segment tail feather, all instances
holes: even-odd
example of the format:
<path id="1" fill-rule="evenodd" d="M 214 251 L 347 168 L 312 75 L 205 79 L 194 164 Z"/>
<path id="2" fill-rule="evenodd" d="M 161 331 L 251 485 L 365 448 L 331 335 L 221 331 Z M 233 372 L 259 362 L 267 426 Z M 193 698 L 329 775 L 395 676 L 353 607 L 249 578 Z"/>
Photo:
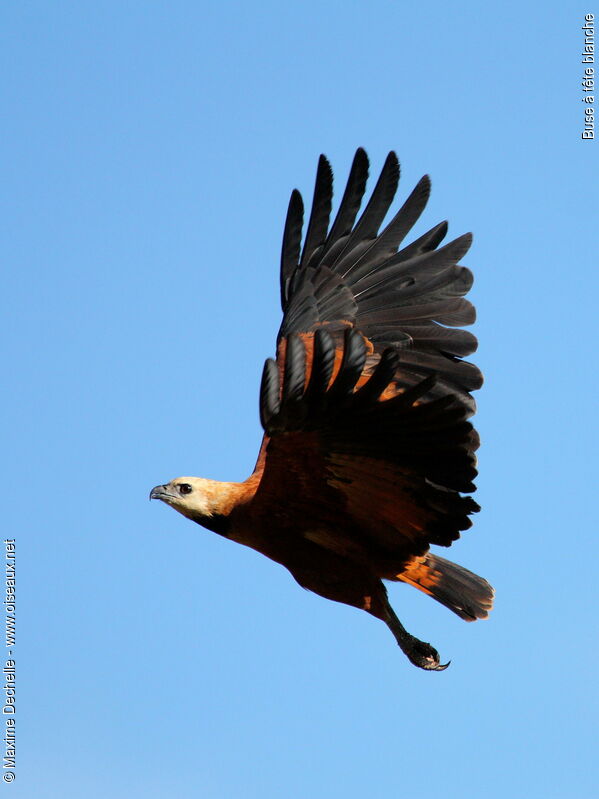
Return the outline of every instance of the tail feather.
<path id="1" fill-rule="evenodd" d="M 439 556 L 428 554 L 421 557 L 413 558 L 401 573 L 397 575 L 397 579 L 411 585 L 429 595 L 467 621 L 473 621 L 480 618 L 486 618 L 493 605 L 494 590 L 486 580 L 458 565 Z"/>

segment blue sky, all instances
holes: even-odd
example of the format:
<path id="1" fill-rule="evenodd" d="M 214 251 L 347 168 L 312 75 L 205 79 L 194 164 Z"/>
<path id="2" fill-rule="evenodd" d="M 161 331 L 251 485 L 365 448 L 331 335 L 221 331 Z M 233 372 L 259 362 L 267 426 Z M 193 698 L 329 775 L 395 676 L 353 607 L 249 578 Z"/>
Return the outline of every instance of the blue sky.
<path id="1" fill-rule="evenodd" d="M 589 7 L 554 2 L 422 4 L 335 2 L 272 3 L 110 2 L 27 2 L 3 10 L 3 307 L 5 532 L 18 541 L 18 769 L 6 796 L 248 799 L 410 796 L 566 798 L 597 796 L 596 753 L 597 684 L 595 462 L 597 227 L 596 142 L 582 142 L 581 27 Z M 425 171 L 432 176 L 433 194 L 416 234 L 448 217 L 451 235 L 473 230 L 476 242 L 464 262 L 475 272 L 480 364 L 487 378 L 479 400 L 481 514 L 449 556 L 491 580 L 498 592 L 491 620 L 467 626 L 439 605 L 405 586 L 390 586 L 391 601 L 408 629 L 436 645 L 453 666 L 440 675 L 410 668 L 385 627 L 366 615 L 303 592 L 282 568 L 187 521 L 147 497 L 150 487 L 183 473 L 236 481 L 251 473 L 260 439 L 256 397 L 263 360 L 272 354 L 279 321 L 278 258 L 286 205 L 295 186 L 310 200 L 318 154 L 327 153 L 341 189 L 356 146 L 366 147 L 376 173 L 391 148 L 402 162 L 401 201 Z"/>

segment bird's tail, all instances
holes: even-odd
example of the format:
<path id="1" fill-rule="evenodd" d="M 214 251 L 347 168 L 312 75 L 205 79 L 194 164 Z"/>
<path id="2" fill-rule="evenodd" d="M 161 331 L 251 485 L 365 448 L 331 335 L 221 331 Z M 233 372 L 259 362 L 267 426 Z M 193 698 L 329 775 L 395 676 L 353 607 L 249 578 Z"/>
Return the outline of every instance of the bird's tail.
<path id="1" fill-rule="evenodd" d="M 486 618 L 493 605 L 494 590 L 487 581 L 466 569 L 452 562 L 429 553 L 412 559 L 401 573 L 397 575 L 397 579 L 411 585 L 429 595 L 467 621 L 473 621 L 480 618 Z"/>

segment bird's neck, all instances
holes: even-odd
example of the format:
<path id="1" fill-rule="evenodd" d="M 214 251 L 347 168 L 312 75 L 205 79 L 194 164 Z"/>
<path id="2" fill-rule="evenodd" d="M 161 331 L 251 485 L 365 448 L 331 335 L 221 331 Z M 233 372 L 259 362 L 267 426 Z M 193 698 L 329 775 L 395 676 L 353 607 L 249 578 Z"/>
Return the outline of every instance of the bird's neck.
<path id="1" fill-rule="evenodd" d="M 253 495 L 254 491 L 247 481 L 243 483 L 218 481 L 203 479 L 201 483 L 201 490 L 198 496 L 198 501 L 184 515 L 206 528 L 223 536 L 227 536 L 233 521 L 232 517 L 236 509 L 247 502 Z"/>

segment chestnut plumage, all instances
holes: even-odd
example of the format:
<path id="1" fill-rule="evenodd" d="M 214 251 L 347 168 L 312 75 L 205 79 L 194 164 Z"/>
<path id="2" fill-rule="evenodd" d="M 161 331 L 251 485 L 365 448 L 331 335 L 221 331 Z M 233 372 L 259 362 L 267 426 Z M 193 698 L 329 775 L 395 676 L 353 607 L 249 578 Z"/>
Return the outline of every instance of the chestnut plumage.
<path id="1" fill-rule="evenodd" d="M 358 149 L 334 223 L 330 226 L 334 178 L 327 158 L 320 156 L 310 219 L 302 248 L 303 202 L 298 191 L 292 193 L 284 230 L 280 277 L 283 318 L 277 341 L 276 358 L 265 361 L 258 405 L 264 436 L 254 473 L 243 483 L 227 483 L 185 476 L 153 489 L 151 494 L 202 526 L 257 550 L 287 568 L 300 585 L 327 598 L 363 609 L 385 622 L 412 663 L 427 670 L 444 670 L 436 650 L 407 632 L 391 608 L 383 580 L 400 581 L 416 587 L 468 621 L 488 616 L 494 593 L 487 581 L 428 550 L 432 544 L 448 547 L 471 525 L 470 515 L 480 508 L 468 494 L 475 490 L 477 435 L 469 419 L 476 410 L 471 392 L 483 383 L 478 367 L 462 359 L 476 350 L 476 338 L 460 326 L 473 323 L 476 312 L 465 296 L 472 285 L 472 273 L 459 263 L 473 240 L 468 233 L 440 247 L 448 226 L 444 221 L 402 248 L 404 240 L 424 209 L 430 192 L 430 180 L 425 175 L 386 227 L 378 232 L 393 200 L 399 182 L 399 162 L 391 152 L 361 216 L 357 216 L 365 192 L 369 165 L 365 151 Z"/>

